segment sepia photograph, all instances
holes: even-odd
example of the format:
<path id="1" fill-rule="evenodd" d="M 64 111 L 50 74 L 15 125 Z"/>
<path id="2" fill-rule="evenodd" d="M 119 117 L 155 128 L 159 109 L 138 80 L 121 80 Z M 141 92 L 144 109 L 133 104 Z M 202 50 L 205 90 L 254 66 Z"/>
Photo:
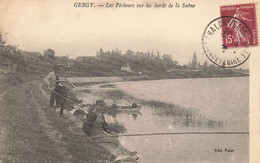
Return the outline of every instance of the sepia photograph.
<path id="1" fill-rule="evenodd" d="M 62 0 L 0 0 L 0 162 L 11 162 L 96 163 L 259 163 L 260 141 L 260 81 L 259 14 L 259 2 L 240 0 L 201 1 L 193 0 L 182 1 L 162 0 Z"/>

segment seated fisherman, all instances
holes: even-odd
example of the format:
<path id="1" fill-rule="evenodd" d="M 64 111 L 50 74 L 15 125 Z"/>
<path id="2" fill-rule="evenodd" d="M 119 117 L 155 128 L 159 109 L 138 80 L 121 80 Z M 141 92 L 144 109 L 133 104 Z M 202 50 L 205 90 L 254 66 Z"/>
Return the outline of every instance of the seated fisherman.
<path id="1" fill-rule="evenodd" d="M 132 108 L 137 108 L 138 106 L 136 102 L 133 102 L 132 104 Z"/>
<path id="2" fill-rule="evenodd" d="M 103 114 L 99 113 L 102 112 L 102 108 L 96 106 L 93 111 L 89 112 L 83 125 L 82 129 L 87 136 L 88 136 L 88 140 L 91 142 L 93 141 L 97 143 L 109 143 L 114 145 L 118 151 L 121 151 L 118 153 L 123 153 L 123 154 L 132 156 L 136 155 L 137 152 L 131 152 L 122 147 L 121 144 L 117 138 L 118 136 L 107 123 Z M 102 132 L 104 131 L 111 135 L 107 135 Z"/>
<path id="3" fill-rule="evenodd" d="M 107 123 L 103 114 L 99 113 L 96 108 L 99 106 L 96 106 L 93 111 L 92 111 L 88 113 L 85 121 L 82 128 L 85 133 L 89 138 L 90 141 L 93 141 L 101 143 L 105 143 L 107 142 L 115 144 L 116 146 L 120 145 L 120 142 L 114 138 L 118 136 L 117 135 L 111 128 Z M 110 134 L 115 137 L 108 137 L 110 136 L 104 137 L 103 131 Z M 103 138 L 98 136 L 102 136 L 103 134 Z M 100 112 L 100 110 L 102 109 L 98 108 Z"/>
<path id="4" fill-rule="evenodd" d="M 56 102 L 56 106 L 59 107 L 60 107 L 60 115 L 64 114 L 63 113 L 63 109 L 65 108 L 65 104 L 67 96 L 67 92 L 66 87 L 61 84 L 60 82 L 56 82 L 56 85 L 53 91 L 54 93 L 55 91 Z"/>
<path id="5" fill-rule="evenodd" d="M 112 108 L 116 108 L 114 109 L 118 108 L 116 104 L 116 101 L 114 101 L 112 105 Z"/>

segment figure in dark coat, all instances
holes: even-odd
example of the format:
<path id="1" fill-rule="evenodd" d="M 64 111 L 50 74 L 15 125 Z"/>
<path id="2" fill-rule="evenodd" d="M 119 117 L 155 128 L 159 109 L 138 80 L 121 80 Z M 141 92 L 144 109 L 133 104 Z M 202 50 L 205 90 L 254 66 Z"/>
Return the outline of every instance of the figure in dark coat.
<path id="1" fill-rule="evenodd" d="M 57 82 L 54 91 L 56 95 L 56 106 L 59 107 L 60 107 L 60 115 L 64 114 L 63 113 L 63 110 L 65 107 L 66 100 L 67 96 L 67 92 L 66 87 L 61 84 L 62 83 Z"/>

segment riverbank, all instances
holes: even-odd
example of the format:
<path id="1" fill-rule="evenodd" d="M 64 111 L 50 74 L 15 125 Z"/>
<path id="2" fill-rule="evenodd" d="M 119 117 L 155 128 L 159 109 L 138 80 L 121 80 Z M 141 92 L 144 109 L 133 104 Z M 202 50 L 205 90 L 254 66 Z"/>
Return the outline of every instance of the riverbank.
<path id="1" fill-rule="evenodd" d="M 39 83 L 23 81 L 22 83 L 14 86 L 7 83 L 1 83 L 1 87 L 9 89 L 1 90 L 0 109 L 1 113 L 0 118 L 1 127 L 0 146 L 0 160 L 4 162 L 84 162 L 104 162 L 108 160 L 111 155 L 112 154 L 97 144 L 88 142 L 84 134 L 80 128 L 75 127 L 75 123 L 68 118 L 60 118 L 58 113 L 50 108 L 48 101 L 44 98 L 39 89 Z"/>

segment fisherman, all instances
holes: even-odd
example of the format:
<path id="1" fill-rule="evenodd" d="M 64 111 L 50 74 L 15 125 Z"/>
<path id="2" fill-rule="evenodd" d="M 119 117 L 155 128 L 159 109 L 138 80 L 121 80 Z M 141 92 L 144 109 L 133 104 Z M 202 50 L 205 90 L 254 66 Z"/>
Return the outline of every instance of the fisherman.
<path id="1" fill-rule="evenodd" d="M 118 152 L 117 153 L 130 156 L 130 157 L 134 157 L 134 159 L 138 159 L 140 157 L 136 157 L 134 156 L 138 153 L 136 152 L 131 152 L 122 147 L 122 146 L 118 139 L 117 140 L 118 134 L 113 131 L 111 127 L 111 126 L 108 125 L 102 112 L 104 112 L 104 108 L 97 106 L 96 106 L 92 108 L 93 110 L 88 113 L 85 121 L 83 125 L 82 129 L 87 136 L 89 141 L 91 142 L 102 143 L 109 143 L 113 145 Z M 104 131 L 110 135 L 104 134 L 103 130 Z"/>
<path id="2" fill-rule="evenodd" d="M 87 115 L 86 119 L 83 125 L 82 129 L 88 137 L 90 141 L 93 141 L 101 143 L 104 142 L 108 142 L 112 143 L 117 146 L 121 143 L 114 137 L 117 137 L 117 135 L 107 123 L 103 114 L 99 113 L 104 109 L 99 106 L 95 106 L 91 109 L 93 109 L 93 111 L 90 111 Z M 103 131 L 104 131 L 107 133 L 113 135 L 110 137 L 98 137 L 104 135 Z"/>
<path id="3" fill-rule="evenodd" d="M 135 121 L 137 118 L 137 114 L 135 113 L 133 113 L 132 116 L 134 119 Z"/>
<path id="4" fill-rule="evenodd" d="M 133 102 L 131 108 L 137 108 L 138 106 L 136 102 Z"/>
<path id="5" fill-rule="evenodd" d="M 44 79 L 44 81 L 48 87 L 49 90 L 51 90 L 50 102 L 50 106 L 52 107 L 54 106 L 54 102 L 56 98 L 56 94 L 53 91 L 56 85 L 56 82 L 59 81 L 60 77 L 59 75 L 60 69 L 56 64 L 53 69 L 55 69 L 47 75 Z"/>
<path id="6" fill-rule="evenodd" d="M 112 108 L 117 109 L 119 107 L 116 105 L 116 101 L 114 101 L 112 105 Z"/>
<path id="7" fill-rule="evenodd" d="M 67 96 L 67 91 L 65 86 L 64 86 L 58 81 L 57 83 L 56 81 L 56 86 L 54 90 L 55 93 L 58 93 L 54 96 L 56 96 L 56 106 L 60 108 L 60 116 L 64 115 L 63 114 L 63 111 L 65 107 L 65 104 Z"/>

